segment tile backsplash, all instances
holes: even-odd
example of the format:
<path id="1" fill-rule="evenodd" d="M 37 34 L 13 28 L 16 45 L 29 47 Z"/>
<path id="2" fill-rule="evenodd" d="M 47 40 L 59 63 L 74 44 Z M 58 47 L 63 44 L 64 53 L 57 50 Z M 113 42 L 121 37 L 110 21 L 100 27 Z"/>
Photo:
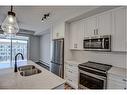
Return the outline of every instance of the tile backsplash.
<path id="1" fill-rule="evenodd" d="M 83 63 L 84 62 L 91 61 L 98 62 L 106 64 L 109 64 L 114 66 L 123 68 L 127 68 L 127 53 L 121 52 L 104 52 L 90 51 L 72 51 L 72 59 L 74 59 L 75 60 Z"/>

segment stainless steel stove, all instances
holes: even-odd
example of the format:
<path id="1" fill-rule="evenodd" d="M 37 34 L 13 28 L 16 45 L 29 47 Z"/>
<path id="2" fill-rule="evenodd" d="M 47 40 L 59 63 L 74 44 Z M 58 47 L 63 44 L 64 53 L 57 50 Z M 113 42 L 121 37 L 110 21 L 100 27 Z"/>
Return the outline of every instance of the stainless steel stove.
<path id="1" fill-rule="evenodd" d="M 79 64 L 78 68 L 79 66 L 79 88 L 84 89 L 106 89 L 107 87 L 107 72 L 112 66 L 110 65 L 99 63 L 88 61 L 88 62 L 81 64 Z"/>

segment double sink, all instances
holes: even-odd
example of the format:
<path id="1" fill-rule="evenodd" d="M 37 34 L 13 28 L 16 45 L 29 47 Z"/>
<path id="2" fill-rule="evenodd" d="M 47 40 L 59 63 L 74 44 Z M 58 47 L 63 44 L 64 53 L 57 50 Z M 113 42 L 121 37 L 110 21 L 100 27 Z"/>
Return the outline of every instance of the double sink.
<path id="1" fill-rule="evenodd" d="M 40 70 L 33 65 L 24 65 L 26 66 L 22 66 L 18 67 L 18 69 L 20 73 L 21 76 L 29 76 L 41 73 L 41 70 Z"/>

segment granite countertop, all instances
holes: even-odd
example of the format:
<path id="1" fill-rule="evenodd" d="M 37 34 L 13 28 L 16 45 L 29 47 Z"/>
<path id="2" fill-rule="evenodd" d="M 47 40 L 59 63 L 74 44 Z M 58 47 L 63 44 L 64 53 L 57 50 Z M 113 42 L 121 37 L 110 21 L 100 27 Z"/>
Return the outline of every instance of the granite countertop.
<path id="1" fill-rule="evenodd" d="M 66 60 L 65 63 L 67 63 L 77 65 L 81 64 L 83 62 L 81 62 L 74 60 Z"/>
<path id="2" fill-rule="evenodd" d="M 108 72 L 109 74 L 113 74 L 118 76 L 127 77 L 127 69 L 118 67 L 114 67 L 114 65 Z"/>
<path id="3" fill-rule="evenodd" d="M 34 63 L 33 61 L 29 60 L 26 63 L 26 64 L 31 65 L 33 65 L 42 71 L 41 73 L 29 76 L 22 76 L 18 73 L 20 72 L 14 73 L 14 69 L 13 68 L 1 69 L 0 72 L 0 89 L 51 89 L 55 88 L 60 85 L 64 84 L 66 81 L 63 79 L 54 74 L 40 66 Z"/>

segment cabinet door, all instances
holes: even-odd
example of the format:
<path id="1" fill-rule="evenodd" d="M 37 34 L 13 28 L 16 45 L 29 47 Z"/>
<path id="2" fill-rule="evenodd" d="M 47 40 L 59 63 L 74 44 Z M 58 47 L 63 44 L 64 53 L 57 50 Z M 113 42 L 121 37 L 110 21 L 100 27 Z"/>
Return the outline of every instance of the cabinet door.
<path id="1" fill-rule="evenodd" d="M 77 35 L 76 37 L 77 33 L 76 35 L 77 31 L 77 24 L 78 23 L 74 22 L 70 24 L 70 49 L 75 49 L 77 46 L 76 47 L 77 43 Z"/>
<path id="2" fill-rule="evenodd" d="M 51 38 L 56 39 L 57 39 L 58 34 L 57 33 L 55 30 L 52 35 L 53 37 Z"/>
<path id="3" fill-rule="evenodd" d="M 72 22 L 70 25 L 70 48 L 73 49 L 79 49 L 77 50 L 83 49 L 83 45 L 84 31 L 84 22 L 82 21 L 75 21 L 77 22 Z"/>
<path id="4" fill-rule="evenodd" d="M 84 20 L 81 20 L 77 22 L 77 33 L 75 33 L 76 38 L 74 39 L 77 39 L 77 49 L 83 50 L 81 49 L 83 49 L 83 45 L 84 33 Z"/>
<path id="5" fill-rule="evenodd" d="M 68 84 L 70 84 L 72 87 L 77 89 L 78 87 L 78 66 L 76 66 L 72 64 L 67 63 L 66 65 L 65 63 L 65 78 Z"/>
<path id="6" fill-rule="evenodd" d="M 126 83 L 120 82 L 119 82 L 115 80 L 108 79 L 108 81 L 107 88 L 110 89 L 126 89 Z"/>
<path id="7" fill-rule="evenodd" d="M 112 16 L 111 12 L 107 12 L 109 13 L 105 13 L 98 15 L 98 22 L 97 20 L 98 24 L 98 28 L 96 30 L 96 34 L 99 35 L 111 35 L 111 30 L 112 32 L 111 28 L 112 30 L 111 26 L 112 28 L 112 21 L 111 23 Z"/>
<path id="8" fill-rule="evenodd" d="M 64 32 L 58 31 L 56 34 L 56 35 L 58 39 L 63 38 L 64 38 Z"/>
<path id="9" fill-rule="evenodd" d="M 113 26 L 112 41 L 112 47 L 113 45 L 112 50 L 115 51 L 126 51 L 126 13 L 125 8 L 121 8 L 119 9 L 118 9 L 114 11 L 113 12 Z"/>
<path id="10" fill-rule="evenodd" d="M 95 30 L 97 27 L 97 17 L 92 17 L 88 18 L 85 22 L 85 27 L 86 25 L 85 29 L 85 33 L 84 36 L 86 37 L 90 37 L 95 35 Z"/>

